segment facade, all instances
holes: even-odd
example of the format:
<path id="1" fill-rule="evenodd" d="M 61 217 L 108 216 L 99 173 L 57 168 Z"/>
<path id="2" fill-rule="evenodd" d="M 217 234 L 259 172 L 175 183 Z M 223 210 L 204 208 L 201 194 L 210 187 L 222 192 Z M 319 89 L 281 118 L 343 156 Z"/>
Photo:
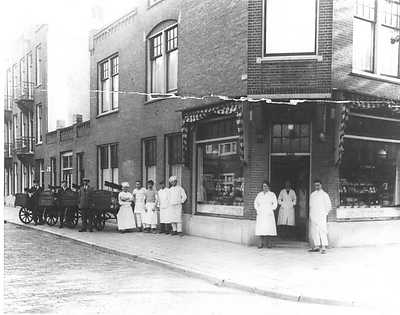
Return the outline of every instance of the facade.
<path id="1" fill-rule="evenodd" d="M 106 189 L 104 181 L 129 182 L 153 180 L 157 183 L 175 174 L 189 196 L 184 206 L 184 230 L 190 234 L 248 244 L 254 243 L 255 212 L 253 203 L 264 179 L 269 180 L 276 195 L 289 179 L 297 195 L 295 240 L 306 241 L 308 237 L 308 199 L 314 179 L 320 179 L 332 199 L 333 209 L 329 216 L 330 241 L 334 247 L 385 242 L 399 242 L 400 194 L 400 113 L 396 106 L 400 105 L 399 43 L 396 37 L 400 28 L 400 10 L 397 1 L 305 0 L 300 2 L 295 0 L 195 1 L 162 0 L 141 2 L 136 9 L 95 33 L 90 40 L 90 120 L 46 134 L 45 148 L 40 155 L 46 170 L 44 182 L 56 184 L 63 178 L 78 184 L 83 176 L 89 177 L 98 189 Z M 372 38 L 366 45 L 365 38 Z"/>

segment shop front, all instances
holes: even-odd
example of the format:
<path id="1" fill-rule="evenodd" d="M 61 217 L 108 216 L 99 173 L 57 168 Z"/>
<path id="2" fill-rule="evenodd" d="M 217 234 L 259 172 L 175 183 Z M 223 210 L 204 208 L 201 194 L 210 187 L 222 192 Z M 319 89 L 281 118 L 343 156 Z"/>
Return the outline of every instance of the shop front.
<path id="1" fill-rule="evenodd" d="M 339 171 L 339 202 L 336 212 L 336 219 L 329 223 L 331 242 L 335 246 L 371 245 L 375 244 L 400 242 L 400 179 L 399 175 L 400 167 L 400 116 L 388 110 L 369 110 L 355 107 L 349 111 L 343 137 L 343 155 L 340 162 Z"/>

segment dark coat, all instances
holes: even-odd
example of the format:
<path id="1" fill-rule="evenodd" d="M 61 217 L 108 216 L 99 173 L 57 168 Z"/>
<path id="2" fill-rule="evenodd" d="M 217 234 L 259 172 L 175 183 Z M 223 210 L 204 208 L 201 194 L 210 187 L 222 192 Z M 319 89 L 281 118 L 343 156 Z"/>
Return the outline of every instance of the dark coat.
<path id="1" fill-rule="evenodd" d="M 28 193 L 30 194 L 29 203 L 31 209 L 36 209 L 38 206 L 39 201 L 39 197 L 40 193 L 44 190 L 39 186 L 35 187 L 36 186 L 32 186 L 29 190 L 28 188 Z"/>
<path id="2" fill-rule="evenodd" d="M 88 185 L 86 190 L 84 187 L 85 186 L 82 186 L 79 191 L 79 208 L 81 209 L 85 209 L 90 207 L 91 205 L 91 195 L 93 191 L 93 188 L 89 186 Z"/>

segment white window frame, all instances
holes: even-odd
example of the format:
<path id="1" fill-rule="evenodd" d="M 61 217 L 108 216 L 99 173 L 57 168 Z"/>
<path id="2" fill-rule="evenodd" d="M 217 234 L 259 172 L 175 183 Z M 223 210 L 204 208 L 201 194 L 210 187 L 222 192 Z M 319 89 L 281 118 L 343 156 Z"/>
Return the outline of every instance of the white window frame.
<path id="1" fill-rule="evenodd" d="M 116 145 L 117 147 L 117 159 L 119 159 L 119 144 L 117 143 L 109 143 L 111 144 L 106 144 L 97 146 L 97 155 L 98 159 L 97 174 L 97 183 L 98 189 L 104 189 L 105 173 L 105 172 L 109 171 L 111 176 L 110 181 L 114 183 L 118 183 L 119 181 L 119 167 L 116 167 L 112 168 L 111 165 L 111 146 Z M 104 147 L 108 148 L 107 149 L 107 163 L 107 168 L 102 169 L 101 166 L 102 163 L 101 158 L 101 148 L 103 148 Z"/>
<path id="2" fill-rule="evenodd" d="M 264 57 L 267 61 L 270 58 L 281 58 L 279 57 L 286 58 L 295 57 L 308 58 L 317 56 L 318 49 L 319 27 L 319 0 L 315 0 L 315 10 L 314 47 L 314 51 L 294 52 L 274 52 L 276 53 L 267 52 L 267 23 L 266 21 L 268 6 L 267 4 L 268 0 L 263 0 L 263 17 L 262 22 L 263 20 L 262 27 L 262 60 Z M 282 17 L 282 20 L 285 20 L 285 17 Z"/>
<path id="3" fill-rule="evenodd" d="M 219 146 L 219 155 L 221 156 L 225 156 L 230 155 L 237 154 L 237 143 L 235 142 L 228 142 L 224 143 L 220 143 Z M 225 146 L 228 145 L 229 145 L 229 151 L 225 151 Z"/>
<path id="4" fill-rule="evenodd" d="M 42 144 L 43 142 L 42 122 L 42 111 L 43 109 L 41 104 L 37 104 L 36 107 L 36 116 L 35 114 L 36 120 L 36 138 L 37 144 Z"/>
<path id="5" fill-rule="evenodd" d="M 364 75 L 368 77 L 387 80 L 395 82 L 400 84 L 400 42 L 394 43 L 394 45 L 398 45 L 398 75 L 396 76 L 391 75 L 383 73 L 382 67 L 382 63 L 380 57 L 383 47 L 381 47 L 380 43 L 384 28 L 388 28 L 393 30 L 393 32 L 398 31 L 400 36 L 400 25 L 398 25 L 398 28 L 389 26 L 384 23 L 383 11 L 385 4 L 385 0 L 375 0 L 375 21 L 370 23 L 373 23 L 373 35 L 374 33 L 372 53 L 373 54 L 372 67 L 372 71 L 366 71 L 358 69 L 355 66 L 352 62 L 352 73 Z M 353 21 L 358 19 L 367 21 L 367 19 L 363 19 L 363 17 L 356 16 L 356 12 L 354 12 Z M 354 50 L 356 49 L 353 44 L 353 54 L 355 54 Z M 400 2 L 396 0 L 395 2 Z"/>
<path id="6" fill-rule="evenodd" d="M 61 154 L 60 167 L 61 173 L 60 171 L 61 180 L 67 180 L 67 184 L 70 188 L 72 184 L 74 179 L 73 172 L 73 151 L 69 151 Z M 67 157 L 69 162 L 67 167 L 64 167 L 64 157 Z M 70 180 L 68 183 L 68 178 L 64 178 L 64 174 L 67 173 L 70 175 Z"/>
<path id="7" fill-rule="evenodd" d="M 35 48 L 35 80 L 36 86 L 40 86 L 42 83 L 42 72 L 41 74 L 42 68 L 42 48 L 41 44 L 38 44 Z"/>
<path id="8" fill-rule="evenodd" d="M 97 115 L 102 115 L 110 112 L 114 112 L 118 110 L 119 106 L 119 54 L 114 54 L 99 62 L 97 67 L 98 79 L 98 86 L 97 109 Z M 103 67 L 106 63 L 108 69 L 106 77 L 103 77 Z M 104 99 L 106 96 L 108 99 L 108 107 L 106 110 L 104 107 Z M 114 72 L 115 69 L 113 60 L 117 60 L 117 65 L 116 72 Z M 106 88 L 103 87 L 103 82 L 109 82 L 106 84 Z M 114 84 L 116 80 L 117 84 Z M 117 88 L 114 86 L 117 85 Z"/>
<path id="9" fill-rule="evenodd" d="M 170 52 L 177 51 L 178 57 L 177 65 L 179 68 L 179 30 L 178 23 L 174 23 L 153 34 L 147 38 L 147 50 L 148 78 L 147 89 L 148 93 L 152 93 L 156 94 L 148 97 L 149 100 L 154 99 L 161 98 L 168 94 L 176 94 L 178 90 L 178 73 L 177 74 L 177 81 L 176 83 L 177 87 L 174 89 L 169 89 L 168 87 L 169 83 L 168 78 L 168 57 Z M 162 58 L 162 84 L 160 92 L 153 91 L 153 87 L 152 58 L 152 40 L 161 35 L 161 55 L 157 58 Z M 175 28 L 177 29 L 177 47 L 169 52 L 167 50 L 167 32 Z"/>

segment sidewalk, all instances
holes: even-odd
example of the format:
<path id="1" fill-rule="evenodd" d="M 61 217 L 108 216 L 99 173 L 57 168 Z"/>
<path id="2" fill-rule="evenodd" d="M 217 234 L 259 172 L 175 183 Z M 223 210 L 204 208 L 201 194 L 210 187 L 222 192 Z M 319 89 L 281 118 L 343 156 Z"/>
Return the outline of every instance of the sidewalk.
<path id="1" fill-rule="evenodd" d="M 105 230 L 101 232 L 79 233 L 77 228 L 73 229 L 52 227 L 46 225 L 36 226 L 30 224 L 24 226 L 44 231 L 91 245 L 101 250 L 126 256 L 142 261 L 153 263 L 222 285 L 269 296 L 298 301 L 327 304 L 352 305 L 367 307 L 377 307 L 394 308 L 400 307 L 398 300 L 400 280 L 400 245 L 356 248 L 337 248 L 329 250 L 327 255 L 307 252 L 305 248 L 276 247 L 272 249 L 259 249 L 232 243 L 190 236 L 179 237 L 162 234 L 130 233 L 124 234 L 117 233 L 116 225 L 107 221 Z M 4 211 L 4 221 L 22 225 L 18 218 L 18 209 L 6 207 Z"/>

